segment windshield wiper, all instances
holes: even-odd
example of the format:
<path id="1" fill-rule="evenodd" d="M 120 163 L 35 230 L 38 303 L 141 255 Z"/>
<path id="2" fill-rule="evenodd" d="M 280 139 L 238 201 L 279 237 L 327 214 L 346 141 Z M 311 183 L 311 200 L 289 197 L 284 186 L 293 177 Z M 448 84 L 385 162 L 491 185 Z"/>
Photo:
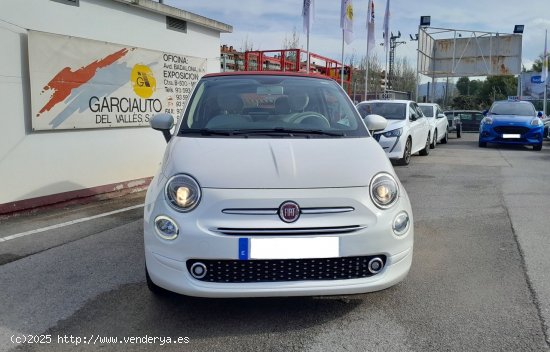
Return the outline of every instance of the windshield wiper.
<path id="1" fill-rule="evenodd" d="M 336 136 L 338 137 L 345 136 L 345 133 L 339 132 L 327 131 L 316 129 L 293 129 L 278 127 L 270 129 L 249 129 L 234 131 L 233 132 L 234 135 L 250 135 L 255 134 L 278 135 L 282 134 L 295 135 L 310 135 L 312 134 L 317 135 Z"/>
<path id="2" fill-rule="evenodd" d="M 229 136 L 233 135 L 233 131 L 229 130 L 217 130 L 206 128 L 202 128 L 200 129 L 186 129 L 181 131 L 181 133 L 199 133 L 202 135 L 218 135 Z"/>

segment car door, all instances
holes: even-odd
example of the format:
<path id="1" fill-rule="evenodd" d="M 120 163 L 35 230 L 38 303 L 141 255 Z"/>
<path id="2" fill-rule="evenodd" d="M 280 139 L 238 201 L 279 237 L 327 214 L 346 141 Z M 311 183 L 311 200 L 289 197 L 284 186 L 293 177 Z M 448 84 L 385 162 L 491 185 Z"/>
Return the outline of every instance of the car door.
<path id="1" fill-rule="evenodd" d="M 414 103 L 412 102 L 408 104 L 409 114 L 409 119 L 411 132 L 412 142 L 412 152 L 415 153 L 424 148 L 426 142 L 427 136 L 424 132 L 427 128 L 427 120 L 422 113 L 419 107 Z"/>
<path id="2" fill-rule="evenodd" d="M 448 121 L 445 115 L 439 106 L 436 106 L 435 116 L 436 120 L 436 124 L 438 132 L 438 140 L 441 140 L 445 134 L 447 130 L 448 126 Z"/>

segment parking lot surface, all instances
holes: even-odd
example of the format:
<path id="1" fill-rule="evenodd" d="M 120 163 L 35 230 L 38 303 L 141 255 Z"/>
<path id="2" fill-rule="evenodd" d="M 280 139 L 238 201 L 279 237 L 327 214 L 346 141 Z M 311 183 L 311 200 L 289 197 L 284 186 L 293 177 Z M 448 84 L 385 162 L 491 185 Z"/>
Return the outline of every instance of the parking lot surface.
<path id="1" fill-rule="evenodd" d="M 171 294 L 161 297 L 152 296 L 145 284 L 142 231 L 142 193 L 92 203 L 58 206 L 0 219 L 0 280 L 2 287 L 0 298 L 0 351 L 137 351 L 152 350 L 177 351 L 548 351 L 550 316 L 550 236 L 548 230 L 550 226 L 550 143 L 546 142 L 541 152 L 521 147 L 477 148 L 477 134 L 464 134 L 462 139 L 450 138 L 448 145 L 438 145 L 427 157 L 413 156 L 409 167 L 396 166 L 396 170 L 410 197 L 414 213 L 415 239 L 413 266 L 405 282 L 383 291 L 356 296 L 261 299 L 198 299 Z M 14 338 L 38 335 L 34 343 L 13 343 Z M 126 210 L 102 216 L 118 209 Z"/>

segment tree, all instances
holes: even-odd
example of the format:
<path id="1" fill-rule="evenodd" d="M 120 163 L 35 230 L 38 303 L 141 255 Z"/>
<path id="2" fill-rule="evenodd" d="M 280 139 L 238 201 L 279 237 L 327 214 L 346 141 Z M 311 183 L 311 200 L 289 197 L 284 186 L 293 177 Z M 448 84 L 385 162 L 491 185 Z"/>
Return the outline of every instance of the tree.
<path id="1" fill-rule="evenodd" d="M 408 92 L 412 92 L 416 91 L 416 69 L 412 67 L 407 58 L 397 58 L 394 62 L 394 75 L 392 83 L 392 89 L 398 91 Z"/>
<path id="2" fill-rule="evenodd" d="M 289 36 L 285 34 L 285 37 L 282 44 L 282 48 L 285 49 L 299 49 L 300 47 L 300 35 L 297 31 L 296 27 L 294 27 L 292 32 Z"/>
<path id="3" fill-rule="evenodd" d="M 509 76 L 489 76 L 486 80 L 481 87 L 479 92 L 479 96 L 483 104 L 487 105 L 491 105 L 493 101 L 506 99 L 509 96 L 515 96 L 517 93 L 517 79 L 513 76 L 507 75 Z"/>
<path id="4" fill-rule="evenodd" d="M 542 53 L 534 62 L 531 68 L 531 71 L 534 72 L 542 72 L 543 63 L 544 59 L 544 55 Z"/>
<path id="5" fill-rule="evenodd" d="M 254 43 L 249 39 L 248 34 L 247 34 L 241 45 L 241 52 L 258 50 L 256 49 L 254 49 Z"/>
<path id="6" fill-rule="evenodd" d="M 474 96 L 478 94 L 479 90 L 482 85 L 482 82 L 478 80 L 471 80 L 467 77 L 460 77 L 456 83 L 456 87 L 459 92 L 460 95 L 469 96 L 469 95 Z"/>
<path id="7" fill-rule="evenodd" d="M 481 100 L 477 97 L 476 97 L 469 95 L 460 95 L 452 99 L 453 100 L 452 105 L 454 109 L 475 110 L 480 110 L 481 108 Z"/>

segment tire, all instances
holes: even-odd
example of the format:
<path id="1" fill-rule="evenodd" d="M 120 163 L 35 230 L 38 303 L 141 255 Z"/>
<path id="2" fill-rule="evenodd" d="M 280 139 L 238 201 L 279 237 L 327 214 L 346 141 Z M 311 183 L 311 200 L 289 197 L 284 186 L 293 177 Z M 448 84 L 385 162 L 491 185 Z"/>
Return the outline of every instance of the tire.
<path id="1" fill-rule="evenodd" d="M 406 142 L 405 147 L 403 153 L 403 157 L 400 159 L 398 159 L 397 164 L 400 165 L 406 166 L 407 165 L 410 163 L 411 156 L 412 142 L 411 138 L 408 138 Z"/>
<path id="2" fill-rule="evenodd" d="M 169 291 L 155 284 L 151 279 L 148 273 L 147 267 L 145 267 L 146 279 L 147 286 L 150 291 L 154 294 L 160 296 L 166 295 Z"/>
<path id="3" fill-rule="evenodd" d="M 430 149 L 435 149 L 437 142 L 437 138 L 438 134 L 437 133 L 437 128 L 434 132 L 434 137 L 432 143 L 430 145 Z"/>
<path id="4" fill-rule="evenodd" d="M 479 141 L 478 144 L 479 147 L 482 148 L 486 148 L 487 146 L 487 142 L 483 142 Z"/>
<path id="5" fill-rule="evenodd" d="M 533 149 L 534 151 L 538 151 L 542 150 L 542 142 L 541 144 L 535 145 L 533 145 Z"/>
<path id="6" fill-rule="evenodd" d="M 446 131 L 444 136 L 441 141 L 442 144 L 447 144 L 448 140 L 448 131 Z"/>
<path id="7" fill-rule="evenodd" d="M 457 128 L 456 132 L 457 134 L 457 138 L 461 138 L 461 131 L 462 133 L 461 129 L 461 125 L 460 124 Z"/>
<path id="8" fill-rule="evenodd" d="M 424 149 L 420 150 L 419 155 L 424 156 L 425 156 L 429 155 L 430 147 L 430 136 L 428 133 L 428 135 Z"/>

